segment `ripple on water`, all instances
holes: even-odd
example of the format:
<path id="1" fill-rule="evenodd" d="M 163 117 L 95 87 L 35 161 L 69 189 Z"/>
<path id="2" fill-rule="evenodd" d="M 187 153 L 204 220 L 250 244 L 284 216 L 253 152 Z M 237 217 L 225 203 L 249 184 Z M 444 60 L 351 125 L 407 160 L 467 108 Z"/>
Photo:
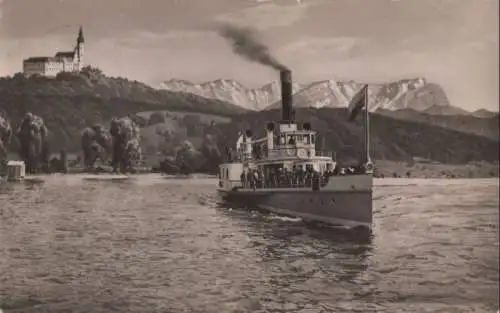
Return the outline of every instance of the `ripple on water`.
<path id="1" fill-rule="evenodd" d="M 78 176 L 46 177 L 44 184 L 8 184 L 0 186 L 0 304 L 4 312 L 392 312 L 491 312 L 497 309 L 498 281 L 498 182 L 491 180 L 449 181 L 443 180 L 378 180 L 375 192 L 374 231 L 372 235 L 346 229 L 312 226 L 295 219 L 218 207 L 214 179 L 167 180 L 155 175 L 142 176 L 131 182 L 87 182 Z"/>

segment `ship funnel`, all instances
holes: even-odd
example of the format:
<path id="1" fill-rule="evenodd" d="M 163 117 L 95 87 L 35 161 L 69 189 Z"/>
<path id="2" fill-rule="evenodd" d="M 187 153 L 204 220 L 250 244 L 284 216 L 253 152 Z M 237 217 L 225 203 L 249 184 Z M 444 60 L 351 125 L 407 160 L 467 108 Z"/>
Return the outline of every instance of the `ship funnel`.
<path id="1" fill-rule="evenodd" d="M 270 151 L 274 149 L 274 130 L 275 126 L 274 123 L 270 122 L 271 123 L 268 123 L 266 127 L 266 131 L 267 145 L 268 151 Z"/>
<path id="2" fill-rule="evenodd" d="M 281 90 L 282 110 L 282 123 L 293 123 L 293 96 L 292 79 L 291 70 L 281 70 L 280 73 Z"/>

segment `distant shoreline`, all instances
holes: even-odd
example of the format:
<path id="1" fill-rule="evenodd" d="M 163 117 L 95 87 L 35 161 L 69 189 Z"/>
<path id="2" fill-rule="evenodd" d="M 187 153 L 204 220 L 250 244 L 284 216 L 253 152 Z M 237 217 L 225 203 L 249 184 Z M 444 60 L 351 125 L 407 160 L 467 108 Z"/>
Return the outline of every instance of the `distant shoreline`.
<path id="1" fill-rule="evenodd" d="M 499 165 L 485 162 L 472 162 L 468 164 L 443 164 L 436 162 L 403 162 L 387 161 L 374 161 L 377 172 L 376 177 L 381 178 L 430 178 L 428 179 L 445 178 L 451 179 L 458 178 L 492 178 L 499 177 Z"/>
<path id="2" fill-rule="evenodd" d="M 499 165 L 485 162 L 478 162 L 467 164 L 460 164 L 456 165 L 450 164 L 443 164 L 436 162 L 414 162 L 414 163 L 380 160 L 374 162 L 376 171 L 374 178 L 427 178 L 429 179 L 444 178 L 452 179 L 457 178 L 486 178 L 499 177 Z M 141 175 L 155 173 L 167 177 L 178 178 L 187 177 L 217 178 L 217 174 L 211 174 L 194 172 L 189 174 L 173 173 L 159 173 L 151 171 L 151 167 L 140 167 L 136 173 L 130 173 L 130 175 Z M 94 172 L 86 171 L 82 168 L 73 167 L 69 169 L 67 174 L 85 174 L 89 175 L 110 174 L 115 174 L 108 170 L 100 172 Z"/>
<path id="3" fill-rule="evenodd" d="M 443 178 L 451 179 L 470 178 L 499 178 L 499 163 L 493 164 L 486 162 L 471 162 L 467 164 L 444 164 L 437 162 L 426 160 L 421 160 L 408 162 L 381 160 L 374 160 L 375 168 L 374 178 L 426 178 L 430 179 Z M 132 175 L 157 174 L 170 178 L 217 178 L 217 174 L 200 173 L 194 172 L 189 174 L 173 173 L 160 173 L 157 171 L 153 171 L 151 166 L 140 166 L 135 173 L 124 173 Z M 120 175 L 122 173 L 113 173 L 109 166 L 103 166 L 100 170 L 92 171 L 87 171 L 82 166 L 74 165 L 69 167 L 67 173 L 55 172 L 51 174 L 68 175 Z M 38 174 L 26 176 L 38 176 Z M 46 173 L 40 173 L 41 176 Z"/>
<path id="4" fill-rule="evenodd" d="M 394 164 L 391 166 L 386 166 L 377 168 L 377 173 L 373 175 L 375 179 L 474 179 L 499 178 L 498 170 L 498 166 L 494 166 L 470 169 L 471 168 L 456 168 L 456 166 L 445 165 L 441 165 L 436 169 L 423 169 L 417 166 L 406 166 L 399 164 Z M 170 174 L 147 171 L 142 171 L 135 173 L 118 173 L 108 172 L 70 171 L 66 173 L 61 173 L 57 172 L 53 173 L 26 174 L 27 177 L 46 176 L 58 175 L 65 176 L 80 176 L 84 175 L 91 176 L 121 175 L 142 176 L 154 174 L 169 179 L 191 179 L 195 178 L 206 179 L 216 179 L 217 175 L 202 173 L 180 174 Z"/>

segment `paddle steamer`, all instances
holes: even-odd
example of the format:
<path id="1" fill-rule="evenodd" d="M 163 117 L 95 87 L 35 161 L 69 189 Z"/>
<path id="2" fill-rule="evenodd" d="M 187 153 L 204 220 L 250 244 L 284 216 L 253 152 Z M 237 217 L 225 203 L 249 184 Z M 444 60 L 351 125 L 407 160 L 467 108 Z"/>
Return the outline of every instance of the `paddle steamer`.
<path id="1" fill-rule="evenodd" d="M 364 155 L 358 168 L 340 169 L 332 155 L 316 149 L 316 132 L 311 129 L 310 123 L 299 124 L 295 122 L 292 101 L 292 88 L 291 71 L 285 70 L 280 73 L 282 99 L 282 121 L 268 123 L 265 128 L 266 135 L 261 138 L 252 138 L 252 131 L 248 130 L 238 139 L 234 156 L 230 156 L 227 162 L 219 165 L 219 185 L 218 192 L 224 202 L 272 212 L 276 214 L 302 218 L 304 220 L 351 227 L 364 227 L 372 229 L 372 207 L 373 165 L 369 156 L 369 130 L 367 106 L 367 86 L 363 87 L 356 95 L 349 105 L 351 119 L 365 106 L 364 131 Z"/>

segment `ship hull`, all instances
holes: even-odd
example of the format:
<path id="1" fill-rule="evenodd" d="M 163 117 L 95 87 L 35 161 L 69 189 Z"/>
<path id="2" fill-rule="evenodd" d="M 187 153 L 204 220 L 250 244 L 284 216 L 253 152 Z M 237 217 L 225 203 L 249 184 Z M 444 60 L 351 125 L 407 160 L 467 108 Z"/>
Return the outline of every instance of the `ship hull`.
<path id="1" fill-rule="evenodd" d="M 225 203 L 268 211 L 276 214 L 302 218 L 303 220 L 350 227 L 361 227 L 372 228 L 372 190 L 323 190 L 315 191 L 308 189 L 301 190 L 297 189 L 282 189 L 266 190 L 240 189 L 231 191 L 223 190 L 219 190 L 219 195 Z"/>

